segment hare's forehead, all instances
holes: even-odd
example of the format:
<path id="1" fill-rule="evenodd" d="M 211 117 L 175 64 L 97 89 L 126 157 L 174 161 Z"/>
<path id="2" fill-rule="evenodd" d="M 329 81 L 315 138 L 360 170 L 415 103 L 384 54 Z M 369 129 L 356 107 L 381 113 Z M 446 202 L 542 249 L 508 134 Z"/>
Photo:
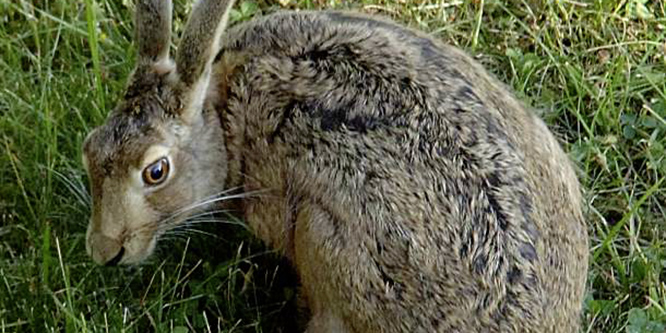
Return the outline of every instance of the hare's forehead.
<path id="1" fill-rule="evenodd" d="M 141 167 L 146 153 L 151 147 L 161 144 L 164 140 L 162 133 L 155 124 L 123 120 L 118 120 L 111 117 L 106 124 L 93 131 L 84 144 L 84 154 L 88 168 L 93 169 L 105 176 L 118 172 Z"/>

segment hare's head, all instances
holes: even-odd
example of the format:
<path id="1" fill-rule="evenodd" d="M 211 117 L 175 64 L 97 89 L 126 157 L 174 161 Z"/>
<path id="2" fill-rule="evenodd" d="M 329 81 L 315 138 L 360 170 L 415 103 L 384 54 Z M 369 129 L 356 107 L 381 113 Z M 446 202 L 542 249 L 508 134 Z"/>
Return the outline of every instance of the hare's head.
<path id="1" fill-rule="evenodd" d="M 181 221 L 200 203 L 223 189 L 227 170 L 226 157 L 219 119 L 214 111 L 205 111 L 206 100 L 214 93 L 211 82 L 211 65 L 218 47 L 219 38 L 225 26 L 232 0 L 205 0 L 195 4 L 174 61 L 169 55 L 172 5 L 170 0 L 139 0 L 136 6 L 136 42 L 138 46 L 137 65 L 129 81 L 125 96 L 111 113 L 105 124 L 91 132 L 83 144 L 84 164 L 91 182 L 93 205 L 86 243 L 88 252 L 98 264 L 138 263 L 150 255 L 160 234 Z"/>

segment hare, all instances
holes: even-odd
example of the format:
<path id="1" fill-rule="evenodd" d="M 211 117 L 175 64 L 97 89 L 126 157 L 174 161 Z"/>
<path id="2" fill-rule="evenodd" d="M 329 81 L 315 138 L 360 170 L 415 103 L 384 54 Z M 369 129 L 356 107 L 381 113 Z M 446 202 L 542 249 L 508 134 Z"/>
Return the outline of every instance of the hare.
<path id="1" fill-rule="evenodd" d="M 255 196 L 237 196 L 241 214 L 256 236 L 291 260 L 302 285 L 302 297 L 311 313 L 306 332 L 573 332 L 578 330 L 587 269 L 587 233 L 581 210 L 580 186 L 571 163 L 545 124 L 467 54 L 424 34 L 385 19 L 347 12 L 329 11 L 278 12 L 225 30 L 232 0 L 204 0 L 195 4 L 174 58 L 170 57 L 171 3 L 165 0 L 139 0 L 136 6 L 136 40 L 139 55 L 123 99 L 102 126 L 92 131 L 83 143 L 84 165 L 90 177 L 93 205 L 86 246 L 94 262 L 109 265 L 138 263 L 150 256 L 161 234 L 195 214 L 217 208 L 224 192 L 239 187 L 245 192 L 265 191 Z"/>

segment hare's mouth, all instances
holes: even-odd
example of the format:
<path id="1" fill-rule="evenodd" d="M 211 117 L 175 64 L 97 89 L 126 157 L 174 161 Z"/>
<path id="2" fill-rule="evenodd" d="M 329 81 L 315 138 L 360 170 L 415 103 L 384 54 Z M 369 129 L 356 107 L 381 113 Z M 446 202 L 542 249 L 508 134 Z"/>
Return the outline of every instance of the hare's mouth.
<path id="1" fill-rule="evenodd" d="M 116 256 L 106 263 L 105 262 L 105 266 L 115 266 L 119 264 L 123 258 L 125 251 L 125 247 L 123 246 L 121 246 L 120 250 Z"/>
<path id="2" fill-rule="evenodd" d="M 157 241 L 157 235 L 149 236 L 147 235 L 139 237 L 129 237 L 121 241 L 104 235 L 100 233 L 91 233 L 89 237 L 87 250 L 89 254 L 97 264 L 108 266 L 127 265 L 137 264 L 142 262 L 148 258 L 154 251 Z"/>
<path id="3" fill-rule="evenodd" d="M 158 238 L 156 234 L 151 237 L 134 237 L 126 240 L 118 252 L 117 255 L 110 260 L 106 265 L 127 265 L 138 264 L 144 261 L 153 254 Z"/>

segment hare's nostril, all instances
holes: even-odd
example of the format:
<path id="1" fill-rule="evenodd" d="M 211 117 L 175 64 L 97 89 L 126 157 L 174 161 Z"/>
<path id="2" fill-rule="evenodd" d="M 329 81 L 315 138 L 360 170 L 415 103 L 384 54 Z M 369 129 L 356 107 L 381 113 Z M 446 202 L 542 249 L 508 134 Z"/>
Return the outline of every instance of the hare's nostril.
<path id="1" fill-rule="evenodd" d="M 125 250 L 125 248 L 121 246 L 120 250 L 117 255 L 105 264 L 105 266 L 116 266 L 121 260 L 124 254 Z"/>

